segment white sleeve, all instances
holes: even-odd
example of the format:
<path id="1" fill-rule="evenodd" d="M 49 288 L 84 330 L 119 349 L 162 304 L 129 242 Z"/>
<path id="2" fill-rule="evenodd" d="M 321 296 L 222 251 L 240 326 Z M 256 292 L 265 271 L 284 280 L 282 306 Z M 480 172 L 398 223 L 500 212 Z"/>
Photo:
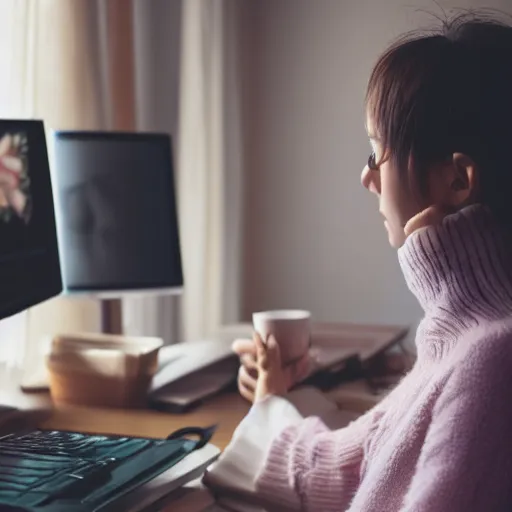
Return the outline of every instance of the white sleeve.
<path id="1" fill-rule="evenodd" d="M 252 493 L 256 492 L 256 479 L 262 468 L 273 441 L 286 427 L 301 421 L 303 417 L 291 403 L 282 397 L 270 396 L 252 406 L 249 412 L 236 429 L 230 442 L 217 462 L 207 470 L 204 480 L 206 485 L 218 486 L 244 492 Z"/>

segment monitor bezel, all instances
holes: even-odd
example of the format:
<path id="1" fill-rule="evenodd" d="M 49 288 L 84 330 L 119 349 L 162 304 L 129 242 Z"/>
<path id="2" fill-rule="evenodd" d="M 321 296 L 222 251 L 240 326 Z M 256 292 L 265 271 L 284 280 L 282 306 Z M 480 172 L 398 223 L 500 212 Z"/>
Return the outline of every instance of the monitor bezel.
<path id="1" fill-rule="evenodd" d="M 69 140 L 89 140 L 135 142 L 147 141 L 161 143 L 164 147 L 168 166 L 171 171 L 168 175 L 168 183 L 171 200 L 169 204 L 169 215 L 171 219 L 175 217 L 177 225 L 177 254 L 180 273 L 179 282 L 175 284 L 167 283 L 145 283 L 139 286 L 135 283 L 128 283 L 122 286 L 118 283 L 97 287 L 77 286 L 69 287 L 66 282 L 65 265 L 63 258 L 63 251 L 60 250 L 63 287 L 62 296 L 92 297 L 102 299 L 118 298 L 122 296 L 173 295 L 180 295 L 183 291 L 184 285 L 183 264 L 181 252 L 181 240 L 179 226 L 179 216 L 176 192 L 176 184 L 175 169 L 173 158 L 172 138 L 169 134 L 161 132 L 136 132 L 120 131 L 54 130 L 52 136 L 52 163 L 54 163 L 54 157 L 55 145 L 58 139 Z M 62 239 L 60 232 L 59 221 L 57 217 L 57 229 L 59 245 Z M 54 196 L 58 196 L 58 187 L 54 187 Z M 54 197 L 54 204 L 58 205 L 59 201 L 58 197 Z M 52 165 L 52 169 L 56 166 Z"/>
<path id="2" fill-rule="evenodd" d="M 102 291 L 86 290 L 80 291 L 63 289 L 62 297 L 77 298 L 95 298 L 103 300 L 126 298 L 148 297 L 171 296 L 178 296 L 183 294 L 184 286 L 178 287 L 145 288 L 135 289 L 122 289 Z"/>
<path id="3" fill-rule="evenodd" d="M 63 282 L 59 248 L 56 215 L 56 207 L 54 199 L 54 188 L 49 151 L 48 132 L 42 119 L 24 118 L 1 118 L 0 123 L 0 133 L 5 126 L 5 131 L 12 130 L 26 131 L 39 140 L 43 171 L 46 175 L 46 185 L 51 196 L 51 209 L 48 229 L 53 232 L 54 237 L 49 246 L 45 248 L 47 255 L 38 263 L 41 274 L 45 276 L 41 281 L 32 285 L 34 291 L 27 300 L 13 300 L 0 309 L 0 320 L 13 316 L 61 295 L 63 290 Z M 51 286 L 42 287 L 42 283 L 47 282 L 48 272 L 52 275 Z"/>

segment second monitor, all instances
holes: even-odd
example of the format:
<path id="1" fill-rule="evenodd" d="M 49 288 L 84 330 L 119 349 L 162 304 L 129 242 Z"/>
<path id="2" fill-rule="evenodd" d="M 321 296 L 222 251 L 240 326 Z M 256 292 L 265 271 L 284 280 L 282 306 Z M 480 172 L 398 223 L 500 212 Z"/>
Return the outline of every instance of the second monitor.
<path id="1" fill-rule="evenodd" d="M 57 224 L 64 286 L 67 293 L 87 293 L 102 296 L 117 296 L 129 292 L 176 292 L 182 290 L 183 280 L 170 137 L 164 134 L 65 131 L 55 133 L 53 149 L 54 174 L 57 211 Z"/>

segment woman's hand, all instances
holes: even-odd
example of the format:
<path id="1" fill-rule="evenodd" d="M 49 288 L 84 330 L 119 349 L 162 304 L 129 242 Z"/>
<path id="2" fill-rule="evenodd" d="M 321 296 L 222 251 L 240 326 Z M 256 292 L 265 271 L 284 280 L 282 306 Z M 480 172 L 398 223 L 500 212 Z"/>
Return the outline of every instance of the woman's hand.
<path id="1" fill-rule="evenodd" d="M 256 346 L 253 340 L 249 339 L 236 339 L 232 346 L 233 351 L 237 354 L 240 360 L 240 366 L 237 380 L 239 392 L 244 398 L 250 402 L 254 402 L 254 395 L 256 387 L 258 375 L 256 356 Z"/>
<path id="2" fill-rule="evenodd" d="M 242 396 L 250 402 L 254 402 L 257 394 L 259 399 L 268 394 L 284 394 L 299 381 L 306 377 L 310 369 L 310 358 L 308 353 L 299 360 L 282 367 L 279 349 L 276 339 L 271 336 L 265 345 L 259 336 L 255 333 L 252 340 L 236 340 L 233 344 L 233 350 L 239 356 L 241 363 L 238 376 L 238 387 Z"/>
<path id="3" fill-rule="evenodd" d="M 419 229 L 427 227 L 441 224 L 445 217 L 455 212 L 454 209 L 445 207 L 438 205 L 433 205 L 423 210 L 411 218 L 406 224 L 404 228 L 404 232 L 407 237 Z"/>

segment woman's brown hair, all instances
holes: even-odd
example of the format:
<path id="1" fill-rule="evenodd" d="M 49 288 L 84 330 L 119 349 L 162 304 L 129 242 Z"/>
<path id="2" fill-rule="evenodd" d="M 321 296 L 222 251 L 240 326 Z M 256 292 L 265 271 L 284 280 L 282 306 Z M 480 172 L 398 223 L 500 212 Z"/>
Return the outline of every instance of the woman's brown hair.
<path id="1" fill-rule="evenodd" d="M 482 200 L 500 217 L 512 222 L 512 27 L 495 17 L 471 12 L 441 21 L 440 29 L 426 33 L 412 33 L 400 39 L 379 58 L 370 77 L 366 98 L 366 106 L 378 138 L 392 161 L 404 175 L 411 170 L 424 189 L 427 170 L 431 164 L 450 158 L 454 152 L 461 152 L 472 158 L 478 166 Z"/>

